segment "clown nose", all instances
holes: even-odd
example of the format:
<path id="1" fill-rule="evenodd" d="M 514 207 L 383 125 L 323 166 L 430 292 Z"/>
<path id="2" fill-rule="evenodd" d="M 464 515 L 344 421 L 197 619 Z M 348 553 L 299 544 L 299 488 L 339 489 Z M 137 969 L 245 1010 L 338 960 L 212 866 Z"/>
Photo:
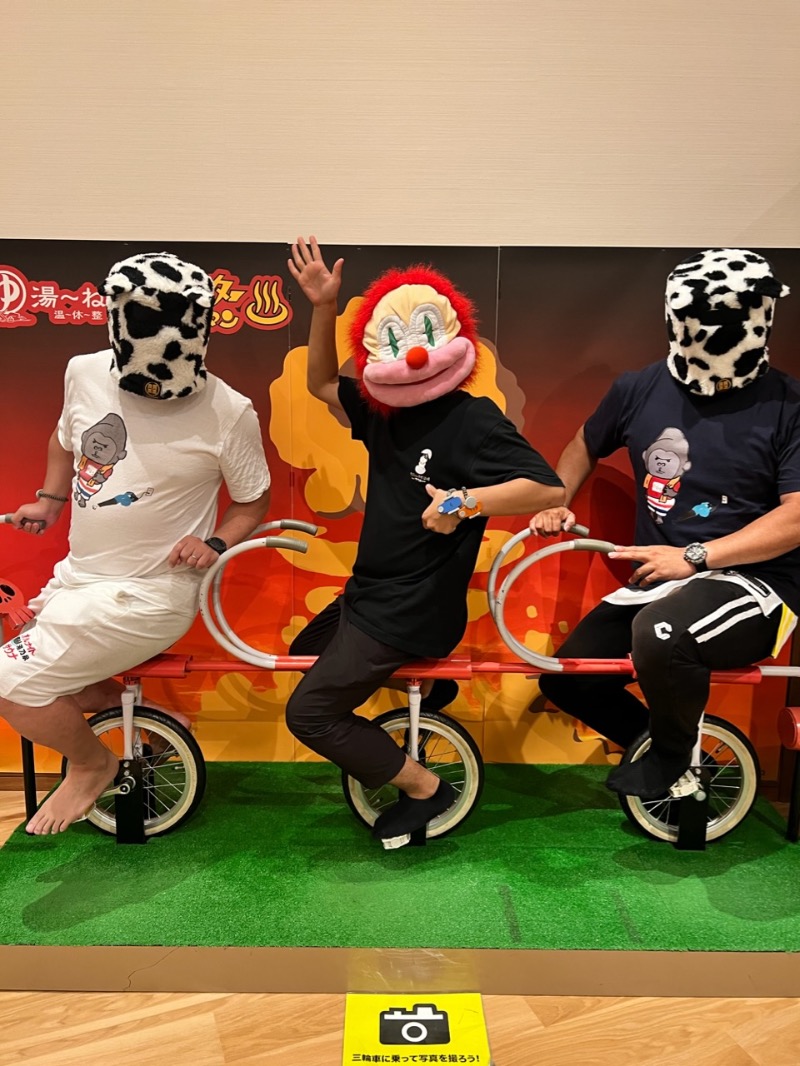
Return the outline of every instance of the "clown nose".
<path id="1" fill-rule="evenodd" d="M 407 352 L 406 359 L 407 364 L 413 369 L 420 369 L 425 366 L 428 360 L 428 352 L 426 348 L 422 346 L 414 346 Z"/>

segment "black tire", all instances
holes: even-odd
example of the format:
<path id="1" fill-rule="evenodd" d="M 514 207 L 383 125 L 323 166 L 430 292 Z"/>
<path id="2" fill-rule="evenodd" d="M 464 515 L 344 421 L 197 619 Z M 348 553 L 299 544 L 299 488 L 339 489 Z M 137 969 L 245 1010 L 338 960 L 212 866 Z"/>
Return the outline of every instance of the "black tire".
<path id="1" fill-rule="evenodd" d="M 443 837 L 451 832 L 467 818 L 476 806 L 482 791 L 485 777 L 482 756 L 473 738 L 461 724 L 445 714 L 423 711 L 420 715 L 419 738 L 419 760 L 429 769 L 452 784 L 458 796 L 457 801 L 450 809 L 428 823 L 427 836 L 431 838 Z M 397 789 L 388 785 L 375 789 L 368 789 L 343 771 L 342 783 L 345 799 L 356 817 L 370 827 L 382 812 L 397 801 Z M 409 708 L 398 708 L 378 716 L 374 721 L 391 735 L 404 750 L 408 750 Z"/>
<path id="2" fill-rule="evenodd" d="M 134 709 L 134 755 L 143 764 L 146 804 L 145 835 L 149 837 L 172 832 L 192 815 L 202 800 L 206 786 L 206 770 L 204 758 L 198 744 L 190 732 L 172 717 L 160 711 L 137 705 Z M 99 712 L 88 719 L 88 723 L 97 736 L 119 757 L 123 756 L 122 735 L 122 707 L 115 707 Z M 104 833 L 116 836 L 116 820 L 114 810 L 114 797 L 100 797 L 86 819 Z M 162 750 L 154 755 L 152 739 L 159 738 L 155 747 Z M 67 763 L 65 759 L 62 763 L 62 776 L 66 773 Z"/>
<path id="3" fill-rule="evenodd" d="M 717 840 L 731 832 L 747 815 L 755 802 L 760 775 L 758 756 L 749 739 L 737 728 L 723 719 L 705 715 L 702 732 L 703 766 L 711 770 L 707 841 Z M 678 800 L 668 798 L 645 800 L 635 797 L 619 795 L 620 804 L 628 819 L 641 831 L 653 839 L 675 843 L 678 833 Z M 621 763 L 628 763 L 641 757 L 650 747 L 650 734 L 645 732 L 628 748 Z"/>

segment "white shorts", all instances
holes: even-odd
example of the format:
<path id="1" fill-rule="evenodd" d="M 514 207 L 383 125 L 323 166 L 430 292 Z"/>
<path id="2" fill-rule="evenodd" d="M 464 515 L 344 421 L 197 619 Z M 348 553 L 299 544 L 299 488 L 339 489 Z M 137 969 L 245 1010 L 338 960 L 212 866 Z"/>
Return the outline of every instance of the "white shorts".
<path id="1" fill-rule="evenodd" d="M 167 574 L 145 579 L 99 581 L 78 586 L 61 581 L 58 566 L 54 577 L 29 605 L 36 617 L 23 630 L 0 647 L 0 697 L 23 706 L 45 706 L 62 696 L 76 694 L 90 685 L 125 672 L 168 648 L 189 629 L 197 612 L 199 583 L 182 579 L 182 575 Z"/>

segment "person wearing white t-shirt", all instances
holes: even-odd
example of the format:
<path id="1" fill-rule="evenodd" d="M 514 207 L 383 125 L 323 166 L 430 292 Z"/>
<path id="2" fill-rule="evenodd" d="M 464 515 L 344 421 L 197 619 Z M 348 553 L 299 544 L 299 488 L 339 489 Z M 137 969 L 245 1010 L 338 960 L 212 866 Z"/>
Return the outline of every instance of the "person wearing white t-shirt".
<path id="1" fill-rule="evenodd" d="M 83 715 L 116 703 L 122 685 L 112 679 L 165 649 L 188 630 L 196 614 L 203 573 L 227 549 L 249 537 L 268 512 L 270 479 L 257 416 L 250 401 L 204 368 L 214 297 L 213 281 L 203 270 L 166 253 L 148 253 L 117 262 L 105 282 L 111 349 L 73 358 L 67 366 L 63 412 L 48 445 L 47 472 L 36 502 L 19 507 L 10 520 L 20 531 L 37 534 L 53 525 L 70 497 L 73 503 L 67 557 L 57 564 L 52 579 L 30 604 L 35 616 L 26 631 L 24 658 L 13 639 L 0 648 L 0 715 L 26 738 L 56 749 L 69 760 L 66 779 L 27 824 L 29 834 L 58 833 L 82 817 L 117 774 L 118 761 L 93 733 Z M 233 502 L 217 522 L 218 491 L 224 481 Z"/>

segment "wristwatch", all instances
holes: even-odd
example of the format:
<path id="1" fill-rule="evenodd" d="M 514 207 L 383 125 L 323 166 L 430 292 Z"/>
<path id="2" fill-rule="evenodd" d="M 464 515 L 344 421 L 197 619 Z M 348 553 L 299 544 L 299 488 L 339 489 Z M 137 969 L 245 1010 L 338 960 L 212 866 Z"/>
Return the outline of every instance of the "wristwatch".
<path id="1" fill-rule="evenodd" d="M 228 546 L 224 540 L 218 537 L 212 537 L 207 539 L 204 543 L 210 547 L 220 555 L 228 549 Z"/>
<path id="2" fill-rule="evenodd" d="M 460 518 L 472 518 L 481 513 L 482 509 L 482 505 L 479 500 L 468 492 L 466 488 L 461 489 L 463 500 L 463 505 L 458 512 Z"/>
<path id="3" fill-rule="evenodd" d="M 709 569 L 706 561 L 707 555 L 707 549 L 702 543 L 696 542 L 688 545 L 684 551 L 683 558 L 694 567 L 697 572 L 703 572 Z"/>

